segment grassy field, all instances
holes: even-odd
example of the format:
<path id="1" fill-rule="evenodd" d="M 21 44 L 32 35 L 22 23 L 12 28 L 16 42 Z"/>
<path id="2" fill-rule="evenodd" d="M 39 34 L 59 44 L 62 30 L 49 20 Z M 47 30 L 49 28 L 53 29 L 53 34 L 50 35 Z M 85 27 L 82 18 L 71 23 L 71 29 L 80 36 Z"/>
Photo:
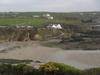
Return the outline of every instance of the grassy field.
<path id="1" fill-rule="evenodd" d="M 77 20 L 56 20 L 58 19 L 54 20 L 51 20 L 39 18 L 38 19 L 30 18 L 0 18 L 0 25 L 32 25 L 36 27 L 40 27 L 46 25 L 48 25 L 50 23 L 57 23 L 70 24 L 76 24 L 81 22 Z"/>
<path id="2" fill-rule="evenodd" d="M 38 19 L 26 18 L 0 18 L 0 25 L 31 25 L 38 26 L 43 25 L 48 22 L 47 21 L 47 20 L 42 19 Z"/>
<path id="3" fill-rule="evenodd" d="M 95 12 L 97 14 L 94 16 L 92 15 L 94 12 L 86 12 L 88 13 L 83 12 L 84 14 L 83 16 L 79 14 L 82 13 L 82 12 L 78 12 L 68 13 L 55 13 L 51 12 L 53 13 L 49 12 L 2 12 L 4 13 L 0 12 L 0 25 L 32 25 L 38 27 L 45 26 L 43 25 L 48 25 L 50 23 L 57 23 L 66 24 L 64 25 L 69 24 L 75 24 L 73 25 L 80 24 L 81 25 L 82 24 L 81 19 L 88 19 L 86 18 L 91 19 L 93 19 L 94 21 L 94 19 L 99 17 L 100 16 L 100 12 Z M 42 16 L 45 14 L 49 14 L 55 18 L 53 20 L 47 19 Z M 41 17 L 37 18 L 33 18 L 35 17 L 32 17 L 37 15 Z"/>
<path id="4" fill-rule="evenodd" d="M 81 23 L 81 19 L 90 19 L 95 20 L 95 18 L 99 18 L 100 14 L 100 12 L 79 12 L 65 13 L 50 12 L 0 12 L 0 25 L 17 25 L 15 24 L 24 25 L 32 25 L 37 27 L 47 25 L 49 23 L 55 23 L 70 24 L 80 24 Z M 44 14 L 49 14 L 55 18 L 52 20 L 51 20 L 44 18 L 43 17 Z M 37 15 L 41 17 L 37 18 L 33 18 L 35 17 L 32 17 Z M 79 14 L 81 13 L 84 13 L 84 15 Z M 96 13 L 96 15 L 95 16 L 92 14 Z"/>

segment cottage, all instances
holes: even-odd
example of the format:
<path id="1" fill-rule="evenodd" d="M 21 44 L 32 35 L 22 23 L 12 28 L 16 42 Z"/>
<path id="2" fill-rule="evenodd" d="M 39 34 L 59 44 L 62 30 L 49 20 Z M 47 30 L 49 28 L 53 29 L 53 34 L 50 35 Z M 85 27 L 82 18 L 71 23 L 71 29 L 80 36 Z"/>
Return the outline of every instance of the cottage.
<path id="1" fill-rule="evenodd" d="M 50 17 L 52 15 L 48 14 L 43 14 L 44 17 Z"/>
<path id="2" fill-rule="evenodd" d="M 47 26 L 47 28 L 58 29 L 62 29 L 62 28 L 61 24 L 51 24 Z"/>
<path id="3" fill-rule="evenodd" d="M 53 20 L 55 18 L 51 16 L 46 18 Z"/>
<path id="4" fill-rule="evenodd" d="M 62 29 L 62 27 L 59 23 L 57 26 L 57 29 Z"/>
<path id="5" fill-rule="evenodd" d="M 57 27 L 54 23 L 52 26 L 52 28 L 57 29 Z"/>
<path id="6" fill-rule="evenodd" d="M 49 14 L 43 14 L 43 17 L 48 19 L 52 19 L 51 20 L 55 18 Z"/>

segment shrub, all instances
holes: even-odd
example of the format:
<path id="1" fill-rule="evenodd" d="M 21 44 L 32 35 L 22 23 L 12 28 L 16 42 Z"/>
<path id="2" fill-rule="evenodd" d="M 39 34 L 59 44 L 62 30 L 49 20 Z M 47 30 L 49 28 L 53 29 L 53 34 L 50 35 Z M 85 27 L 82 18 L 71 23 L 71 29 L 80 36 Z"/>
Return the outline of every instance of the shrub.
<path id="1" fill-rule="evenodd" d="M 62 74 L 65 75 L 81 75 L 81 71 L 71 66 L 63 64 L 64 63 L 54 63 L 56 66 L 57 67 L 59 68 L 58 74 L 59 73 L 62 75 Z"/>
<path id="2" fill-rule="evenodd" d="M 60 69 L 53 64 L 55 63 L 49 62 L 48 63 L 41 65 L 40 64 L 40 69 L 39 67 L 40 71 L 53 72 L 58 71 Z"/>
<path id="3" fill-rule="evenodd" d="M 9 64 L 0 64 L 0 75 L 11 75 L 13 71 L 13 66 Z"/>
<path id="4" fill-rule="evenodd" d="M 83 71 L 83 75 L 100 75 L 100 68 L 91 68 L 93 69 L 88 69 Z"/>
<path id="5" fill-rule="evenodd" d="M 50 74 L 51 73 L 52 75 L 52 73 L 56 75 L 81 75 L 81 71 L 75 68 L 68 65 L 67 65 L 60 63 L 50 62 L 45 64 L 44 64 L 40 66 L 39 70 L 47 74 L 49 73 Z"/>

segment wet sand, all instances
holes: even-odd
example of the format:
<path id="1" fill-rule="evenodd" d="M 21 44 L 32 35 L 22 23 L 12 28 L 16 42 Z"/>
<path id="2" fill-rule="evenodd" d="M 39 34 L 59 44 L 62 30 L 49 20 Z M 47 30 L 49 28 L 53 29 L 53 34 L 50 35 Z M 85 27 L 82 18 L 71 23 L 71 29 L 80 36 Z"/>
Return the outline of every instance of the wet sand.
<path id="1" fill-rule="evenodd" d="M 38 60 L 45 63 L 46 62 L 53 61 L 67 64 L 71 65 L 77 67 L 75 68 L 84 69 L 94 67 L 100 67 L 100 53 L 99 49 L 98 51 L 85 51 L 79 50 L 81 51 L 77 50 L 79 51 L 75 50 L 73 50 L 67 51 L 69 50 L 63 50 L 59 48 L 53 48 L 41 46 L 39 43 L 35 42 L 28 42 L 26 46 L 25 44 L 25 47 L 20 48 L 13 50 L 2 53 L 0 53 L 0 59 L 21 59 L 19 60 L 27 59 L 25 60 L 29 59 L 34 61 L 35 59 L 35 61 Z"/>

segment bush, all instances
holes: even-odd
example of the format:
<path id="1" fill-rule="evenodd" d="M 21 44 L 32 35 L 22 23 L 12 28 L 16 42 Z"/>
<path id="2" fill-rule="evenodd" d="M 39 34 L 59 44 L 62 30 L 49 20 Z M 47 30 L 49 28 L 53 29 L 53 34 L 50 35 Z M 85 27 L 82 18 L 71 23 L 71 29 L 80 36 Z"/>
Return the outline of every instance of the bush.
<path id="1" fill-rule="evenodd" d="M 39 67 L 40 71 L 53 72 L 58 71 L 60 69 L 53 64 L 55 63 L 49 62 L 48 63 L 41 65 L 40 64 L 40 69 Z"/>
<path id="2" fill-rule="evenodd" d="M 15 65 L 5 64 L 1 64 L 0 67 L 0 75 L 36 75 L 37 72 L 38 74 L 37 70 L 30 66 L 23 64 Z"/>
<path id="3" fill-rule="evenodd" d="M 75 68 L 68 65 L 67 65 L 60 63 L 50 62 L 45 64 L 44 64 L 40 66 L 39 70 L 45 73 L 45 74 L 49 74 L 48 73 L 52 75 L 52 74 L 59 75 L 81 75 L 81 71 Z"/>
<path id="4" fill-rule="evenodd" d="M 93 69 L 88 69 L 83 71 L 83 75 L 100 75 L 100 68 L 91 68 Z"/>
<path id="5" fill-rule="evenodd" d="M 55 63 L 56 67 L 60 68 L 59 69 L 58 73 L 60 73 L 62 75 L 81 75 L 81 71 L 71 66 L 60 63 Z"/>
<path id="6" fill-rule="evenodd" d="M 9 64 L 3 64 L 1 65 L 0 66 L 0 75 L 11 75 L 13 71 L 13 66 Z"/>

